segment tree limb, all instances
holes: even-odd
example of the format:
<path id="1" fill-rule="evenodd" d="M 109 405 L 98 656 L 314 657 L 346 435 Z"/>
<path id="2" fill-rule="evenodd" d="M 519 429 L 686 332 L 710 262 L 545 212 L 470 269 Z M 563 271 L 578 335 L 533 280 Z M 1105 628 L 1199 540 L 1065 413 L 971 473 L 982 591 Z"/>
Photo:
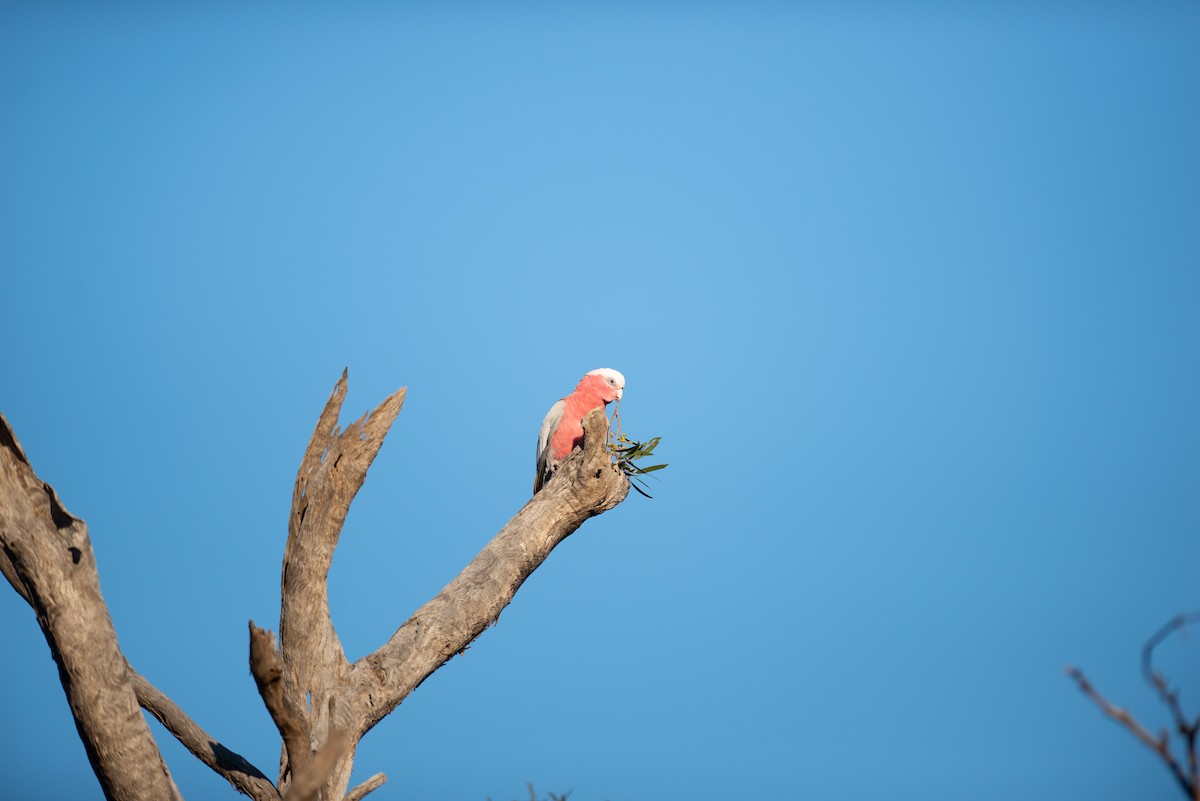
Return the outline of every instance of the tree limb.
<path id="1" fill-rule="evenodd" d="M 156 718 L 193 755 L 223 777 L 238 791 L 258 801 L 280 801 L 281 797 L 274 785 L 264 774 L 240 755 L 230 750 L 212 737 L 168 697 L 130 666 L 129 674 L 140 705 Z"/>
<path id="2" fill-rule="evenodd" d="M 562 462 L 555 476 L 438 595 L 421 607 L 374 653 L 348 665 L 329 613 L 327 574 L 348 510 L 404 401 L 403 388 L 340 433 L 336 425 L 348 384 L 345 371 L 325 406 L 298 470 L 283 564 L 279 649 L 271 633 L 250 624 L 250 667 L 260 693 L 284 741 L 278 790 L 251 764 L 216 741 L 123 660 L 102 597 L 85 525 L 65 511 L 51 487 L 38 481 L 6 421 L 0 420 L 0 572 L 34 608 L 56 659 L 84 744 L 107 797 L 117 801 L 179 798 L 138 707 L 139 702 L 193 753 L 255 801 L 359 801 L 387 780 L 380 772 L 346 793 L 357 741 L 437 668 L 465 648 L 495 620 L 525 580 L 558 544 L 589 518 L 619 505 L 629 493 L 629 480 L 613 466 L 607 447 L 607 421 L 601 409 L 585 418 L 583 446 Z"/>
<path id="3" fill-rule="evenodd" d="M 354 663 L 350 678 L 365 733 L 391 711 L 441 665 L 466 648 L 479 634 L 495 621 L 527 577 L 544 562 L 554 548 L 589 518 L 616 506 L 628 496 L 628 479 L 613 467 L 607 448 L 607 421 L 602 409 L 592 411 L 584 422 L 585 437 L 582 449 L 573 453 L 559 467 L 554 479 L 531 499 L 453 581 L 409 618 L 380 649 Z"/>
<path id="4" fill-rule="evenodd" d="M 359 801 L 369 793 L 377 789 L 385 783 L 387 779 L 387 775 L 381 772 L 375 774 L 354 788 L 345 796 L 344 801 Z"/>
<path id="5" fill-rule="evenodd" d="M 281 735 L 293 776 L 304 771 L 311 760 L 310 734 L 308 730 L 308 716 L 285 692 L 282 680 L 283 667 L 276 651 L 275 638 L 271 632 L 258 628 L 251 621 L 249 625 L 250 633 L 250 669 L 262 698 Z"/>
<path id="6" fill-rule="evenodd" d="M 310 752 L 325 742 L 335 727 L 355 728 L 351 720 L 334 720 L 328 702 L 342 695 L 341 678 L 350 669 L 330 616 L 327 576 L 348 510 L 401 407 L 407 391 L 402 388 L 388 397 L 376 408 L 339 432 L 336 425 L 347 390 L 347 371 L 343 372 L 322 412 L 299 468 L 295 485 L 283 566 L 279 652 L 282 665 L 282 693 L 290 702 L 304 704 Z M 341 761 L 330 784 L 344 788 L 349 779 L 350 759 Z M 290 779 L 301 770 L 284 762 L 279 786 L 286 796 Z M 341 713 L 350 709 L 345 703 L 336 707 Z"/>
<path id="7" fill-rule="evenodd" d="M 36 477 L 6 418 L 0 414 L 0 567 L 19 594 L 33 607 L 56 664 L 81 740 L 104 794 L 110 801 L 157 801 L 181 798 L 139 707 L 102 592 L 86 524 L 68 513 L 52 487 Z"/>
<path id="8" fill-rule="evenodd" d="M 1068 676 L 1076 682 L 1079 688 L 1104 714 L 1124 727 L 1137 739 L 1160 756 L 1188 798 L 1197 798 L 1197 789 L 1193 786 L 1170 750 L 1169 741 L 1165 730 L 1158 739 L 1152 736 L 1127 710 L 1114 706 L 1094 688 L 1079 669 L 1069 666 L 1066 670 Z"/>
<path id="9" fill-rule="evenodd" d="M 1197 739 L 1200 732 L 1200 715 L 1189 721 L 1179 700 L 1179 691 L 1171 688 L 1167 676 L 1153 668 L 1154 650 L 1170 635 L 1200 620 L 1200 611 L 1178 615 L 1169 621 L 1147 640 L 1143 647 L 1141 664 L 1144 678 L 1157 692 L 1162 702 L 1170 712 L 1177 732 L 1183 741 L 1188 764 L 1187 781 L 1191 788 L 1193 798 L 1200 801 L 1200 764 L 1197 752 Z"/>
<path id="10" fill-rule="evenodd" d="M 12 463 L 14 469 L 32 471 L 29 461 L 5 417 L 0 413 L 0 449 L 6 450 L 6 459 Z M 19 595 L 32 607 L 34 603 L 31 587 L 27 586 L 26 580 L 17 570 L 4 544 L 5 539 L 0 538 L 0 571 Z M 7 494 L 15 489 L 6 482 L 0 489 L 5 493 L 0 499 L 0 503 L 8 504 Z M 7 473 L 2 473 L 0 477 L 7 477 Z"/>

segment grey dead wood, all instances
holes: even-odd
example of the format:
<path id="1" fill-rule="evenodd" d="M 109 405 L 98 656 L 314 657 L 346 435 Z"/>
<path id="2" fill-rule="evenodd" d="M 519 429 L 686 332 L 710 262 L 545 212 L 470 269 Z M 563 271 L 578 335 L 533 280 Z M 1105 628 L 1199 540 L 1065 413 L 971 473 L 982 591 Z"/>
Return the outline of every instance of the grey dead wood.
<path id="1" fill-rule="evenodd" d="M 212 737 L 168 697 L 129 666 L 129 673 L 140 705 L 157 719 L 194 756 L 227 780 L 235 789 L 257 801 L 280 801 L 280 795 L 274 784 L 259 769 Z"/>
<path id="2" fill-rule="evenodd" d="M 602 409 L 584 419 L 584 444 L 561 463 L 555 475 L 444 589 L 422 606 L 379 649 L 351 664 L 346 659 L 329 612 L 327 576 L 347 512 L 402 405 L 406 392 L 402 388 L 343 431 L 336 426 L 348 386 L 344 372 L 321 414 L 298 471 L 284 552 L 278 648 L 271 633 L 250 624 L 250 671 L 283 740 L 278 790 L 254 766 L 216 741 L 123 660 L 112 632 L 109 647 L 106 676 L 123 691 L 123 723 L 137 730 L 135 737 L 91 735 L 97 754 L 113 743 L 148 748 L 149 758 L 121 755 L 126 766 L 134 765 L 142 795 L 109 792 L 109 784 L 124 787 L 124 780 L 111 782 L 108 762 L 95 768 L 109 798 L 178 798 L 137 705 L 147 708 L 188 749 L 246 795 L 260 801 L 358 801 L 385 782 L 386 775 L 377 773 L 347 793 L 357 742 L 430 675 L 467 646 L 497 619 L 525 580 L 563 540 L 589 519 L 620 504 L 629 493 L 628 479 L 613 466 L 607 449 L 607 421 Z M 77 543 L 64 550 L 96 576 L 85 526 L 64 511 L 50 487 L 35 479 L 5 420 L 0 445 L 0 571 L 35 609 L 44 606 L 45 587 L 69 586 L 59 572 L 44 580 L 31 578 L 23 538 L 10 532 L 25 532 L 24 515 L 34 514 L 44 541 Z M 94 597 L 85 606 L 113 630 L 95 578 Z M 158 770 L 159 785 L 141 781 L 143 773 Z M 23 494 L 33 514 L 11 499 Z M 54 553 L 61 564 L 63 544 Z M 88 617 L 87 632 L 97 622 Z"/>
<path id="3" fill-rule="evenodd" d="M 301 769 L 293 763 L 294 775 L 284 797 L 284 801 L 315 801 L 338 763 L 345 758 L 348 751 L 352 746 L 350 734 L 345 728 L 335 728 L 330 731 L 323 745 Z"/>
<path id="4" fill-rule="evenodd" d="M 380 649 L 354 663 L 349 679 L 351 698 L 365 731 L 378 723 L 440 666 L 467 647 L 485 628 L 494 623 L 528 576 L 545 561 L 553 549 L 591 517 L 613 508 L 628 496 L 628 479 L 613 466 L 607 448 L 607 420 L 602 408 L 591 412 L 584 422 L 585 444 L 562 463 L 553 477 L 482 550 L 457 577 L 411 616 Z"/>
<path id="5" fill-rule="evenodd" d="M 51 486 L 37 478 L 6 419 L 0 414 L 0 558 L 0 570 L 33 609 L 53 656 L 80 738 L 106 798 L 118 801 L 181 799 L 141 711 L 101 590 L 95 559 L 85 523 L 68 513 Z"/>
<path id="6" fill-rule="evenodd" d="M 279 649 L 282 666 L 282 695 L 306 712 L 307 754 L 284 747 L 279 787 L 286 797 L 292 773 L 301 769 L 296 763 L 323 747 L 333 729 L 356 730 L 353 720 L 345 717 L 351 710 L 344 702 L 344 677 L 350 669 L 332 622 L 329 608 L 327 579 L 333 554 L 352 500 L 365 481 L 366 474 L 402 406 L 407 390 L 402 388 L 339 433 L 337 425 L 349 378 L 344 370 L 322 412 L 301 463 L 295 484 L 283 562 Z M 334 765 L 327 792 L 321 798 L 341 798 L 348 783 L 358 736 L 354 736 Z"/>
<path id="7" fill-rule="evenodd" d="M 607 418 L 597 409 L 584 422 L 584 445 L 561 464 L 556 474 L 440 593 L 417 610 L 379 649 L 349 665 L 329 615 L 327 575 L 347 511 L 402 404 L 405 389 L 388 397 L 374 410 L 339 433 L 337 424 L 348 381 L 343 373 L 322 412 L 298 472 L 285 551 L 279 649 L 283 667 L 283 691 L 308 711 L 310 754 L 319 751 L 333 731 L 346 730 L 350 740 L 317 796 L 322 801 L 357 801 L 384 782 L 387 776 L 378 773 L 346 794 L 357 742 L 442 664 L 461 652 L 494 622 L 527 577 L 544 562 L 554 548 L 588 519 L 618 505 L 628 495 L 628 480 L 612 464 L 607 448 Z M 289 756 L 285 747 L 279 786 L 288 798 Z"/>
<path id="8" fill-rule="evenodd" d="M 274 785 L 265 775 L 246 760 L 211 736 L 170 699 L 130 666 L 122 657 L 124 668 L 138 704 L 152 715 L 195 756 L 229 781 L 232 786 L 256 801 L 278 801 L 280 796 Z M 5 544 L 0 549 L 0 570 L 26 601 L 37 610 L 30 582 L 17 571 L 10 548 Z M 5 509 L 4 520 L 16 520 L 12 510 L 18 507 L 23 483 L 13 479 L 16 473 L 6 471 L 0 485 L 0 504 Z M 18 464 L 28 468 L 28 461 L 6 420 L 0 414 L 0 447 L 7 448 Z M 51 523 L 58 514 L 60 521 L 75 520 L 65 512 L 49 484 L 41 483 L 45 497 L 57 503 L 60 514 L 51 507 Z M 97 593 L 89 595 L 89 603 L 96 605 L 89 615 L 79 617 L 79 622 L 109 616 L 105 607 L 102 616 L 99 610 L 104 601 Z M 90 542 L 84 536 L 85 547 L 78 548 L 80 554 L 91 554 Z M 93 770 L 107 770 L 104 764 L 98 765 L 93 759 Z M 0 543 L 7 543 L 8 538 L 0 532 Z M 109 780 L 98 773 L 102 786 Z M 94 555 L 87 560 L 94 565 Z M 46 528 L 42 536 L 50 537 Z"/>
<path id="9" fill-rule="evenodd" d="M 250 671 L 266 707 L 281 735 L 283 742 L 284 753 L 289 755 L 291 769 L 296 772 L 303 772 L 311 761 L 311 750 L 309 744 L 308 715 L 300 705 L 298 699 L 285 693 L 282 680 L 283 668 L 277 652 L 274 635 L 270 632 L 259 628 L 251 621 L 249 625 L 250 633 Z"/>

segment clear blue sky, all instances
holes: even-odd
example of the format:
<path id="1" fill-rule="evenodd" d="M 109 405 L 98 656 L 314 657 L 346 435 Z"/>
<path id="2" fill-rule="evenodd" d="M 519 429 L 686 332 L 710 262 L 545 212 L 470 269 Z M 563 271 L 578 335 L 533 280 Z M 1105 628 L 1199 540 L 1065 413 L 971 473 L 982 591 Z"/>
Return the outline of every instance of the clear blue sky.
<path id="1" fill-rule="evenodd" d="M 215 735 L 273 775 L 279 742 L 246 668 L 247 619 L 276 628 L 281 555 L 294 473 L 319 411 L 344 365 L 350 368 L 349 420 L 404 384 L 410 396 L 350 516 L 331 574 L 334 618 L 351 659 L 375 649 L 527 501 L 540 418 L 589 368 L 617 367 L 629 380 L 621 415 L 629 434 L 661 437 L 666 469 L 653 502 L 636 496 L 567 539 L 478 643 L 435 675 L 361 743 L 356 779 L 384 770 L 392 779 L 371 798 L 467 801 L 521 797 L 526 780 L 581 801 L 759 798 L 941 800 L 1174 798 L 1178 791 L 1154 757 L 1090 706 L 1061 673 L 1072 662 L 1156 728 L 1166 722 L 1136 672 L 1140 643 L 1172 614 L 1200 606 L 1200 3 L 1167 3 L 671 4 L 181 6 L 5 3 L 0 9 L 0 402 L 38 471 L 89 524 L 111 613 L 130 661 Z M 0 587 L 0 678 L 8 689 L 0 736 L 5 792 L 28 801 L 101 798 L 31 610 Z M 156 727 L 169 766 L 189 800 L 238 797 Z M 1196 703 L 1200 646 L 1168 657 Z"/>

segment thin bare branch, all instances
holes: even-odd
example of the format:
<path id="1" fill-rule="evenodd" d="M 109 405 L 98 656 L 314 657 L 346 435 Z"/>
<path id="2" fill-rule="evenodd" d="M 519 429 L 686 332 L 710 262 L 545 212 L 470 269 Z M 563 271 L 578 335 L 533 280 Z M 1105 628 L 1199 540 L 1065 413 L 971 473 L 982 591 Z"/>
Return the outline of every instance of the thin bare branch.
<path id="1" fill-rule="evenodd" d="M 360 801 L 368 794 L 381 786 L 387 781 L 387 775 L 381 772 L 375 774 L 351 790 L 345 797 L 344 801 Z"/>
<path id="2" fill-rule="evenodd" d="M 1147 640 L 1142 649 L 1141 667 L 1144 678 L 1155 690 L 1171 715 L 1177 731 L 1183 740 L 1188 764 L 1188 776 L 1194 799 L 1200 800 L 1200 763 L 1197 752 L 1197 738 L 1200 731 L 1200 715 L 1189 721 L 1179 700 L 1180 690 L 1172 689 L 1166 675 L 1154 669 L 1153 658 L 1155 650 L 1170 635 L 1200 621 L 1200 610 L 1175 616 Z"/>
<path id="3" fill-rule="evenodd" d="M 557 478 L 536 494 L 451 583 L 410 617 L 380 649 L 354 663 L 351 679 L 364 723 L 363 733 L 375 725 L 442 664 L 463 650 L 501 614 L 523 582 L 547 558 L 553 549 L 590 517 L 617 506 L 628 495 L 629 480 L 613 467 L 607 448 L 607 421 L 602 409 L 593 411 L 584 422 L 585 444 L 559 466 Z"/>
<path id="4" fill-rule="evenodd" d="M 1081 670 L 1069 666 L 1066 670 L 1067 675 L 1076 682 L 1081 691 L 1106 715 L 1124 727 L 1141 742 L 1160 756 L 1188 798 L 1196 798 L 1196 790 L 1193 786 L 1170 750 L 1168 737 L 1164 731 L 1160 737 L 1155 738 L 1126 710 L 1113 705 L 1091 685 Z"/>
<path id="5" fill-rule="evenodd" d="M 184 712 L 181 708 L 130 666 L 129 674 L 140 705 L 156 718 L 194 756 L 222 776 L 238 791 L 258 801 L 279 801 L 281 797 L 274 785 L 264 774 L 240 755 L 227 748 L 210 735 Z"/>
<path id="6" fill-rule="evenodd" d="M 1141 660 L 1141 666 L 1144 678 L 1153 685 L 1153 678 L 1155 674 L 1152 663 L 1154 651 L 1165 639 L 1175 632 L 1181 630 L 1189 625 L 1200 621 L 1200 610 L 1178 615 L 1172 618 L 1150 637 L 1143 646 Z"/>
<path id="7" fill-rule="evenodd" d="M 276 650 L 274 634 L 259 628 L 251 620 L 250 625 L 250 669 L 263 700 L 282 737 L 288 755 L 293 777 L 306 769 L 311 759 L 311 751 L 307 715 L 297 702 L 288 696 L 282 682 L 282 666 Z"/>

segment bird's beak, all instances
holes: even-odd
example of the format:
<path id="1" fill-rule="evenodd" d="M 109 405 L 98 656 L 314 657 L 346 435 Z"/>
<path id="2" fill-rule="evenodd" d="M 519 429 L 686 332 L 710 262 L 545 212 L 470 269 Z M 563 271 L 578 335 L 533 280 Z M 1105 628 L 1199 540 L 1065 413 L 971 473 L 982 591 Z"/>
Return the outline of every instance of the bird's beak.
<path id="1" fill-rule="evenodd" d="M 618 388 L 616 392 L 616 399 L 619 400 L 622 398 L 623 390 L 619 388 Z"/>

